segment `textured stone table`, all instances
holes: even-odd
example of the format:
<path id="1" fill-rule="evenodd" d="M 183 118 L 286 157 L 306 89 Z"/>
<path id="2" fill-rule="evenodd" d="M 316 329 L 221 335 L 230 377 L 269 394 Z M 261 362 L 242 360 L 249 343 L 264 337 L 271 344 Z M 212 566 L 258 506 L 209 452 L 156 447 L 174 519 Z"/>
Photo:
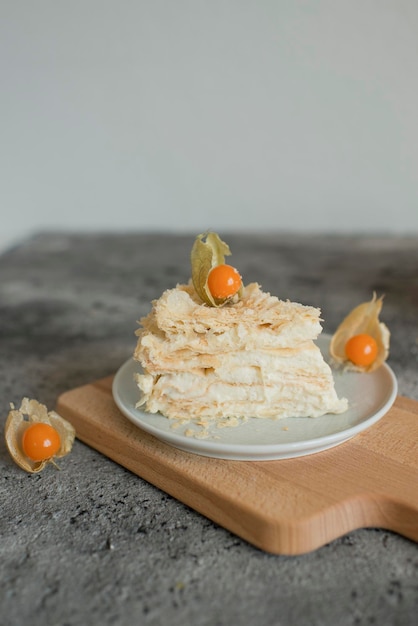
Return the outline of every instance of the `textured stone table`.
<path id="1" fill-rule="evenodd" d="M 2 441 L 0 445 L 0 626 L 147 625 L 217 626 L 244 625 L 400 625 L 415 624 L 418 611 L 418 545 L 406 539 L 380 529 L 358 530 L 310 554 L 295 557 L 275 556 L 259 551 L 78 441 L 58 472 L 51 466 L 39 475 L 28 475 L 13 464 Z M 40 234 L 0 256 L 0 377 L 2 430 L 10 401 L 18 405 L 23 396 L 35 397 L 52 409 L 61 392 L 115 372 L 133 350 L 136 320 L 149 310 L 150 302 L 165 289 L 189 278 L 189 252 L 195 235 L 90 235 Z M 274 295 L 321 307 L 325 331 L 332 332 L 348 310 L 375 292 L 386 294 L 382 318 L 393 332 L 390 363 L 399 380 L 399 393 L 418 400 L 418 237 L 285 236 L 240 236 L 221 233 L 231 246 L 234 262 L 248 282 L 255 280 Z"/>

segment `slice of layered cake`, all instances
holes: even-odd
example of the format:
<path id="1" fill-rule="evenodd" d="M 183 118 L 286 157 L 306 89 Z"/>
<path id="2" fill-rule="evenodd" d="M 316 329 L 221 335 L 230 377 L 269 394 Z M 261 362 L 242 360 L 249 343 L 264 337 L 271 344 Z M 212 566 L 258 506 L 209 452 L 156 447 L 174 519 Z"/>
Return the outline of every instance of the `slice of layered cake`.
<path id="1" fill-rule="evenodd" d="M 331 370 L 314 341 L 321 332 L 320 309 L 279 299 L 262 291 L 258 284 L 241 285 L 232 295 L 208 293 L 208 274 L 224 257 L 216 254 L 209 265 L 202 269 L 202 263 L 194 264 L 192 255 L 192 273 L 194 281 L 166 291 L 153 304 L 152 311 L 141 321 L 134 358 L 142 364 L 142 373 L 135 376 L 141 395 L 137 405 L 152 413 L 160 412 L 169 418 L 197 420 L 242 417 L 270 418 L 293 417 L 315 417 L 328 413 L 339 413 L 347 410 L 347 400 L 337 398 Z M 222 253 L 229 253 L 229 249 L 223 248 Z"/>

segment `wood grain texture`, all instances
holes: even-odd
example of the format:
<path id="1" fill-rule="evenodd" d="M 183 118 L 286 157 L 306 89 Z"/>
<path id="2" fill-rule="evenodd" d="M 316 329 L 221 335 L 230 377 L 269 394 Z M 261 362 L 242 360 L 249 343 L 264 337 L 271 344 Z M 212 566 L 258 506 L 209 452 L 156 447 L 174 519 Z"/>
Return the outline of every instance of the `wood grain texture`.
<path id="1" fill-rule="evenodd" d="M 418 542 L 418 402 L 399 396 L 389 412 L 375 425 L 349 441 L 329 450 L 305 457 L 275 461 L 230 461 L 209 458 L 181 451 L 162 442 L 136 427 L 120 413 L 113 400 L 111 390 L 112 376 L 64 393 L 58 399 L 56 410 L 74 425 L 79 439 L 172 496 L 261 549 L 272 553 L 293 555 L 309 552 L 357 528 L 378 527 L 394 531 Z"/>

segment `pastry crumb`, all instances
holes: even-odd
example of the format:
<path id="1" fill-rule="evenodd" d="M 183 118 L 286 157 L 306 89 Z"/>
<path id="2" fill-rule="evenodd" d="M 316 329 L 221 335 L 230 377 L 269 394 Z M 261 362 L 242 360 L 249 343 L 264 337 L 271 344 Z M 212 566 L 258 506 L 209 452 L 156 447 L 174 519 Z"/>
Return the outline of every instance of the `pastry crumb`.
<path id="1" fill-rule="evenodd" d="M 220 418 L 216 425 L 217 428 L 223 428 L 230 427 L 234 428 L 238 426 L 241 422 L 240 418 L 235 417 L 231 417 L 233 418 L 227 417 L 229 418 Z"/>
<path id="2" fill-rule="evenodd" d="M 202 431 L 197 431 L 191 428 L 187 428 L 189 429 L 185 430 L 184 435 L 187 437 L 192 437 L 198 439 L 205 439 L 209 437 L 210 435 L 209 431 L 206 429 L 200 430 Z"/>

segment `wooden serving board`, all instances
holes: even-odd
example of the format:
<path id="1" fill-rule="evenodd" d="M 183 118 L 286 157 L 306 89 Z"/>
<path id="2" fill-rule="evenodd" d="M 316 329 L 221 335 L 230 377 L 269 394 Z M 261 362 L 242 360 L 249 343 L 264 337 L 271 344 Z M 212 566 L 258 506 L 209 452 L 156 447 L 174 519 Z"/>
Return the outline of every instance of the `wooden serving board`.
<path id="1" fill-rule="evenodd" d="M 293 459 L 273 461 L 232 461 L 209 458 L 181 451 L 162 442 L 136 427 L 120 413 L 113 400 L 111 389 L 113 377 L 109 377 L 64 393 L 59 397 L 56 411 L 73 424 L 79 439 L 182 502 L 261 549 L 271 553 L 293 555 L 311 551 L 355 529 L 367 527 L 379 527 L 394 531 L 418 543 L 418 402 L 399 396 L 390 410 L 378 423 L 349 441 L 329 450 L 312 455 Z"/>

